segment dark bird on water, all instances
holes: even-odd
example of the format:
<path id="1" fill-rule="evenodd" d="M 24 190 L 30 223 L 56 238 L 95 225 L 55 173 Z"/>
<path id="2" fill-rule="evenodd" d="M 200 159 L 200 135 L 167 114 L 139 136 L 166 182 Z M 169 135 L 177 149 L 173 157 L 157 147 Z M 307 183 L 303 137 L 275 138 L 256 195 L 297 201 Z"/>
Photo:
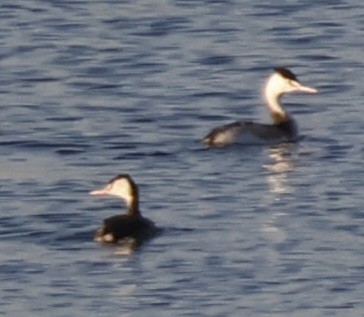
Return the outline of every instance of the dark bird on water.
<path id="1" fill-rule="evenodd" d="M 157 231 L 155 224 L 150 220 L 142 216 L 139 207 L 139 201 L 138 188 L 132 178 L 127 174 L 119 174 L 110 180 L 103 188 L 91 191 L 90 194 L 97 196 L 102 195 L 115 196 L 124 200 L 126 204 L 127 210 L 126 214 L 116 215 L 105 219 L 103 224 L 96 232 L 94 239 L 95 241 L 112 243 L 121 242 L 126 239 L 133 239 L 138 244 L 145 240 L 154 236 Z"/>

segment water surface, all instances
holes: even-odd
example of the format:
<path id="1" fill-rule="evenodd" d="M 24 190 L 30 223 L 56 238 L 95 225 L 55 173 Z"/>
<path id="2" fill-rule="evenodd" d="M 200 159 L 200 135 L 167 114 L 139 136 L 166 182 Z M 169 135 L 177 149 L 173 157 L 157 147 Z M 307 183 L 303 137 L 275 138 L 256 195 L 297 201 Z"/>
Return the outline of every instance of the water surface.
<path id="1" fill-rule="evenodd" d="M 0 6 L 1 122 L 0 130 L 1 198 L 0 231 L 0 279 L 1 283 L 0 316 L 105 316 L 117 314 L 124 316 L 362 316 L 364 284 L 362 189 L 363 185 L 362 107 L 363 33 L 363 3 L 356 0 L 310 2 L 304 1 L 180 1 L 30 1 L 4 1 Z M 299 124 L 303 140 L 297 144 L 283 144 L 270 147 L 234 147 L 227 150 L 204 150 L 199 140 L 214 127 L 238 119 L 268 121 L 261 95 L 262 85 L 274 66 L 289 66 L 302 82 L 320 90 L 318 96 L 294 95 L 285 97 L 284 102 Z M 120 247 L 104 246 L 92 241 L 94 231 L 104 218 L 122 212 L 122 204 L 115 199 L 95 199 L 87 193 L 121 172 L 130 173 L 140 187 L 142 212 L 164 230 L 163 234 L 128 256 Z"/>

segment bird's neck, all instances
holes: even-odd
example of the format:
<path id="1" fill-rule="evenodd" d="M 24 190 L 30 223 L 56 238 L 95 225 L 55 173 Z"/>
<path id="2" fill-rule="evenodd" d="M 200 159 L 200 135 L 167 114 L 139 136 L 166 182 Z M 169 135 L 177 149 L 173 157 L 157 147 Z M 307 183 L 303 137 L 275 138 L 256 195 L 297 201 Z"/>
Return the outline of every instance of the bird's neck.
<path id="1" fill-rule="evenodd" d="M 278 124 L 282 122 L 289 121 L 290 117 L 288 113 L 283 109 L 280 103 L 280 102 L 282 95 L 281 93 L 276 93 L 273 91 L 267 90 L 267 91 L 265 95 L 267 106 L 270 112 L 270 115 L 275 124 Z"/>
<path id="2" fill-rule="evenodd" d="M 270 113 L 270 117 L 271 117 L 274 123 L 274 124 L 278 124 L 286 122 L 293 120 L 292 119 L 288 113 L 284 111 L 282 113 L 280 112 L 275 112 L 271 111 Z"/>
<path id="3" fill-rule="evenodd" d="M 138 216 L 140 215 L 139 206 L 139 201 L 138 197 L 133 197 L 133 198 L 127 201 L 127 214 L 131 216 Z"/>

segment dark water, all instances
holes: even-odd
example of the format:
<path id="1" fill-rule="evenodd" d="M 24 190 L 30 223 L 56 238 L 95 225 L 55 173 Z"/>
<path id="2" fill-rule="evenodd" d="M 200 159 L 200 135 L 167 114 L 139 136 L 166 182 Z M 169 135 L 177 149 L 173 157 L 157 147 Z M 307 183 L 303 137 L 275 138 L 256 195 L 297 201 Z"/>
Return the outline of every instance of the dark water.
<path id="1" fill-rule="evenodd" d="M 1 287 L 0 316 L 258 316 L 362 316 L 364 287 L 363 140 L 363 59 L 364 4 L 357 0 L 305 1 L 75 1 L 30 1 L 2 1 L 0 7 L 1 156 L 0 277 Z M 273 66 L 288 65 L 305 84 L 318 88 L 321 93 L 315 96 L 293 95 L 284 99 L 299 123 L 303 139 L 299 144 L 268 147 L 237 147 L 226 150 L 203 150 L 199 140 L 213 127 L 240 118 L 268 121 L 262 104 L 261 89 Z M 163 229 L 163 234 L 129 256 L 120 248 L 101 245 L 92 241 L 93 232 L 103 219 L 120 212 L 120 203 L 113 199 L 94 199 L 87 193 L 121 172 L 129 172 L 140 186 L 142 211 Z"/>

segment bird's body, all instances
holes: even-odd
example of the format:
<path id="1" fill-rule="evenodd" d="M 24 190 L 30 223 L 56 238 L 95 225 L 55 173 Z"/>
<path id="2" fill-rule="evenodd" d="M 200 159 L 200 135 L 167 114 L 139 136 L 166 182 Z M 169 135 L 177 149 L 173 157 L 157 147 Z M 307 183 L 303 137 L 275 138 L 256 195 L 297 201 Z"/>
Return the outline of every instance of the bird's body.
<path id="1" fill-rule="evenodd" d="M 204 139 L 204 144 L 208 146 L 227 146 L 235 143 L 242 144 L 266 144 L 287 141 L 295 141 L 297 137 L 297 128 L 294 119 L 274 124 L 263 124 L 245 121 L 238 121 L 213 129 Z"/>
<path id="2" fill-rule="evenodd" d="M 238 121 L 215 128 L 203 139 L 203 143 L 209 147 L 224 147 L 233 144 L 265 144 L 289 141 L 296 141 L 298 136 L 298 129 L 295 121 L 289 113 L 284 110 L 280 104 L 280 100 L 283 94 L 296 91 L 300 91 L 310 93 L 317 93 L 316 89 L 302 85 L 294 74 L 286 68 L 276 68 L 274 73 L 269 78 L 265 87 L 265 96 L 268 109 L 274 124 L 266 124 L 242 121 Z"/>
<path id="3" fill-rule="evenodd" d="M 97 229 L 94 239 L 94 241 L 115 243 L 120 242 L 125 239 L 133 239 L 140 242 L 151 237 L 156 233 L 157 229 L 154 223 L 150 220 L 142 216 L 139 209 L 139 199 L 137 186 L 128 174 L 120 174 L 109 181 L 104 188 L 96 190 L 90 192 L 91 195 L 109 195 L 116 196 L 123 199 L 126 203 L 127 207 L 127 213 L 113 216 L 105 219 L 103 225 Z"/>
<path id="4" fill-rule="evenodd" d="M 120 215 L 116 215 L 105 219 L 103 225 L 97 229 L 94 239 L 95 241 L 104 242 L 119 242 L 125 239 L 131 238 L 138 240 L 143 240 L 147 239 L 155 234 L 156 228 L 153 222 L 148 219 L 141 216 L 139 217 L 135 217 L 125 214 Z"/>

